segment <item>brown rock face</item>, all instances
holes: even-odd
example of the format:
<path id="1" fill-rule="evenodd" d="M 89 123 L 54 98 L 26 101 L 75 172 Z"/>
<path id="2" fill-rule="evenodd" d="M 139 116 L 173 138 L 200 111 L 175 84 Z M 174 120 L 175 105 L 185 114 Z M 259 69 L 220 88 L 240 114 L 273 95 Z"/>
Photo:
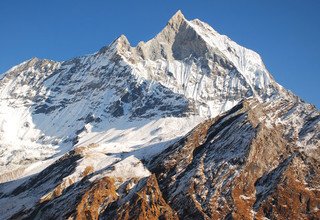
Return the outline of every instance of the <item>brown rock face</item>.
<path id="1" fill-rule="evenodd" d="M 76 214 L 75 218 L 78 219 L 98 219 L 100 212 L 103 211 L 103 207 L 107 207 L 110 203 L 116 200 L 117 200 L 118 196 L 116 192 L 116 188 L 114 184 L 115 183 L 114 179 L 113 179 L 109 177 L 104 177 L 93 184 L 93 186 L 87 191 L 85 193 L 82 197 L 76 209 Z"/>
<path id="2" fill-rule="evenodd" d="M 315 153 L 310 156 L 285 137 L 287 132 L 286 128 L 280 124 L 275 124 L 271 118 L 274 108 L 264 106 L 251 99 L 237 106 L 224 115 L 213 120 L 207 121 L 198 126 L 184 138 L 153 159 L 149 164 L 150 170 L 156 174 L 162 191 L 168 204 L 177 211 L 181 219 L 308 219 L 319 219 L 319 198 L 319 162 L 314 159 Z"/>
<path id="3" fill-rule="evenodd" d="M 263 201 L 261 203 L 259 207 L 255 208 L 257 212 L 257 218 L 260 219 L 264 216 L 270 219 L 320 219 L 320 189 L 312 188 L 311 185 L 305 182 L 305 173 L 311 173 L 315 167 L 319 167 L 319 162 L 315 162 L 311 165 L 306 165 L 305 157 L 299 155 L 293 159 L 283 173 L 281 178 L 272 193 Z"/>
<path id="4" fill-rule="evenodd" d="M 120 205 L 121 206 L 117 209 L 116 218 L 119 219 L 137 219 L 141 220 L 148 219 L 152 220 L 155 219 L 178 219 L 177 215 L 166 202 L 163 198 L 156 179 L 155 175 L 152 175 L 141 182 L 142 187 L 138 191 L 134 193 L 128 201 Z"/>

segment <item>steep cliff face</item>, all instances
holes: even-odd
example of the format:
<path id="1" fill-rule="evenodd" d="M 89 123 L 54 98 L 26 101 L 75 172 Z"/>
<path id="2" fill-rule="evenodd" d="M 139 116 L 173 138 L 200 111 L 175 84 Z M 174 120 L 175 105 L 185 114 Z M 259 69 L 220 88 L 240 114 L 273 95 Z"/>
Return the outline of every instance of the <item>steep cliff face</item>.
<path id="1" fill-rule="evenodd" d="M 156 37 L 147 42 L 141 42 L 133 48 L 125 36 L 121 36 L 112 43 L 93 54 L 62 62 L 34 59 L 25 62 L 9 70 L 0 80 L 0 213 L 3 219 L 178 219 L 291 219 L 319 218 L 320 203 L 319 199 L 320 113 L 314 106 L 304 102 L 277 84 L 267 70 L 258 54 L 237 44 L 225 36 L 219 34 L 208 25 L 198 20 L 188 21 L 179 10 Z"/>

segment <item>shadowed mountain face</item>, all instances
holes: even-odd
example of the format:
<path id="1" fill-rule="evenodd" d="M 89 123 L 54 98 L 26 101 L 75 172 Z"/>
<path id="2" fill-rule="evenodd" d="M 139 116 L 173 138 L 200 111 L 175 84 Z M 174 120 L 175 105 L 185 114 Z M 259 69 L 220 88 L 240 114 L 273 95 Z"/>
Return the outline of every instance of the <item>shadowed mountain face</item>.
<path id="1" fill-rule="evenodd" d="M 179 10 L 156 37 L 147 42 L 141 42 L 133 48 L 125 36 L 121 36 L 112 43 L 93 54 L 62 62 L 32 59 L 12 68 L 0 80 L 0 215 L 4 219 L 185 219 L 320 219 L 320 165 L 318 159 L 320 155 L 320 114 L 314 106 L 304 102 L 275 82 L 258 54 L 237 44 L 199 20 L 188 21 Z"/>

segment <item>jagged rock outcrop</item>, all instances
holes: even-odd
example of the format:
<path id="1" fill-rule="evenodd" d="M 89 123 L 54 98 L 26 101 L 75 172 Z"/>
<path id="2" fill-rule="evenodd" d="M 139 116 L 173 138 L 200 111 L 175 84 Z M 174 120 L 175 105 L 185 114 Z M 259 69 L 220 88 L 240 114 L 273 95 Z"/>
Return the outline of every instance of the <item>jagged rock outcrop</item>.
<path id="1" fill-rule="evenodd" d="M 151 175 L 150 177 L 147 177 L 139 182 L 136 189 L 131 190 L 135 192 L 129 192 L 127 196 L 120 200 L 117 205 L 112 206 L 102 214 L 101 218 L 105 218 L 107 219 L 111 218 L 118 219 L 156 219 L 178 219 L 176 212 L 172 210 L 170 206 L 166 202 L 163 198 L 156 179 L 155 175 Z"/>
<path id="2" fill-rule="evenodd" d="M 108 205 L 116 200 L 117 200 L 118 196 L 116 192 L 115 182 L 112 178 L 106 177 L 104 177 L 93 184 L 93 185 L 82 197 L 77 207 L 77 212 L 75 216 L 76 219 L 98 219 L 99 215 L 103 209 L 103 207 L 107 207 Z"/>

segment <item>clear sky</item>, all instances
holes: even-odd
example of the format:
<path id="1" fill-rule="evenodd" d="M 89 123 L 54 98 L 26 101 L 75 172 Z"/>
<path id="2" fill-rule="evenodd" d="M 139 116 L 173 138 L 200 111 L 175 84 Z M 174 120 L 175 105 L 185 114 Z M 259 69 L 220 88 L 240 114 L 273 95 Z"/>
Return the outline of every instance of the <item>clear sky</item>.
<path id="1" fill-rule="evenodd" d="M 141 40 L 145 41 L 155 36 L 165 25 L 168 19 L 180 8 L 187 19 L 198 18 L 208 23 L 217 31 L 228 36 L 239 44 L 256 51 L 261 55 L 267 67 L 278 82 L 305 100 L 320 107 L 320 17 L 320 0 L 202 0 L 126 0 L 120 1 L 91 0 L 0 0 L 0 73 L 4 72 L 11 67 L 33 57 L 46 58 L 59 61 L 94 52 L 111 42 L 121 34 L 125 34 L 133 46 Z"/>

